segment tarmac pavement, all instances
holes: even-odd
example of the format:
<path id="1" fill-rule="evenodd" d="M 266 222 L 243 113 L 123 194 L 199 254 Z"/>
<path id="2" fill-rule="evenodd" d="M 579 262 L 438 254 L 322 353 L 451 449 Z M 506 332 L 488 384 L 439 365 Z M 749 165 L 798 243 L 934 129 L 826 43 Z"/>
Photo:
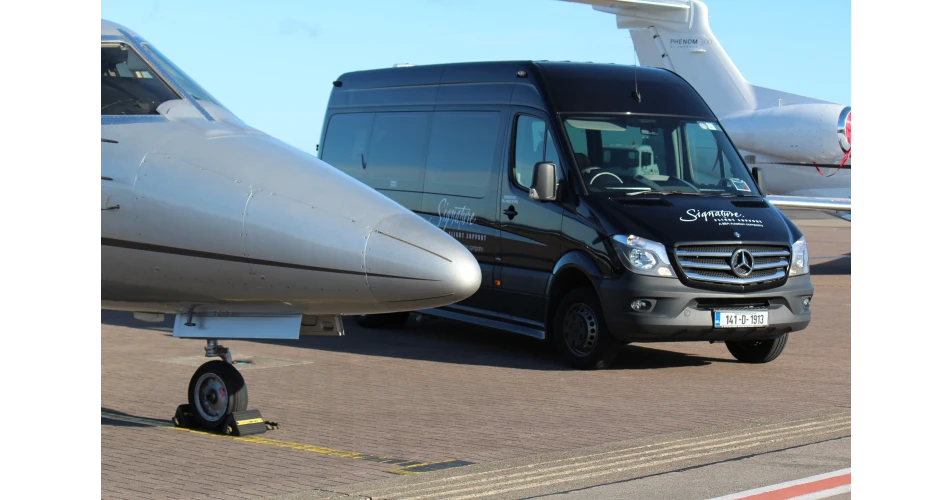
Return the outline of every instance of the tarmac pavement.
<path id="1" fill-rule="evenodd" d="M 152 324 L 131 320 L 131 314 L 102 311 L 101 471 L 102 498 L 337 498 L 396 493 L 392 498 L 412 498 L 437 491 L 439 498 L 477 498 L 476 493 L 495 492 L 478 498 L 512 498 L 564 494 L 547 498 L 577 498 L 583 492 L 607 498 L 644 495 L 660 499 L 680 486 L 688 499 L 733 493 L 843 468 L 849 464 L 850 404 L 850 223 L 815 213 L 787 211 L 808 237 L 814 286 L 813 319 L 808 329 L 793 334 L 782 356 L 763 366 L 737 363 L 722 344 L 676 343 L 628 345 L 610 370 L 572 371 L 538 341 L 441 319 L 396 330 L 364 330 L 346 317 L 344 337 L 309 337 L 296 341 L 238 341 L 222 343 L 230 348 L 249 387 L 250 405 L 280 427 L 257 436 L 233 437 L 177 429 L 168 425 L 177 405 L 185 403 L 187 384 L 195 367 L 204 362 L 204 341 L 171 338 L 171 322 Z M 439 480 L 450 489 L 418 490 L 422 482 Z M 756 472 L 735 472 L 738 463 Z"/>

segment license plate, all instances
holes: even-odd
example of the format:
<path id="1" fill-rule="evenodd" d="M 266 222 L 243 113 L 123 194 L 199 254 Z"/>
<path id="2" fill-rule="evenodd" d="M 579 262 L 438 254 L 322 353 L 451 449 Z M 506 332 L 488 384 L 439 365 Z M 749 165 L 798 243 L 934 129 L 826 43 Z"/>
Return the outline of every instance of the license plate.
<path id="1" fill-rule="evenodd" d="M 714 328 L 752 328 L 768 326 L 768 311 L 714 311 Z"/>

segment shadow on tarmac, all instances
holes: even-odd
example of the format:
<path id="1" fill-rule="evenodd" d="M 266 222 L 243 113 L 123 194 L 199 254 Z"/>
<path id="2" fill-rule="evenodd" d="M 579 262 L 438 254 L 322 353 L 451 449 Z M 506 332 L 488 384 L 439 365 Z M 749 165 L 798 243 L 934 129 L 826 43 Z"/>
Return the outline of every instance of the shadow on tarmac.
<path id="1" fill-rule="evenodd" d="M 546 343 L 520 335 L 439 318 L 429 319 L 421 325 L 410 321 L 402 329 L 366 329 L 358 326 L 352 317 L 344 317 L 345 335 L 340 337 L 305 336 L 298 340 L 248 340 L 250 342 L 362 355 L 437 362 L 535 370 L 570 371 L 575 369 L 565 364 Z M 610 370 L 658 369 L 709 365 L 713 362 L 730 362 L 734 360 L 709 358 L 637 345 L 628 345 L 623 348 Z M 170 337 L 175 316 L 167 315 L 163 323 L 150 323 L 134 319 L 131 312 L 102 310 L 101 324 L 159 331 Z"/>
<path id="2" fill-rule="evenodd" d="M 105 425 L 121 427 L 155 427 L 154 423 L 151 425 L 148 423 L 130 421 L 110 418 L 102 414 L 101 419 L 101 425 Z M 145 418 L 132 415 L 126 413 L 103 407 L 101 407 L 101 412 L 106 413 L 110 413 L 119 416 L 131 417 L 135 419 L 141 419 L 145 420 Z"/>
<path id="3" fill-rule="evenodd" d="M 851 275 L 851 253 L 847 253 L 839 258 L 818 264 L 810 264 L 810 274 L 817 275 Z"/>
<path id="4" fill-rule="evenodd" d="M 559 359 L 555 352 L 544 342 L 520 335 L 444 319 L 429 319 L 421 325 L 409 322 L 402 329 L 364 329 L 357 325 L 351 317 L 345 317 L 345 337 L 304 337 L 298 341 L 261 341 L 257 342 L 363 355 L 459 364 L 478 365 L 532 370 L 569 371 L 575 370 Z M 682 353 L 628 344 L 623 349 L 610 369 L 651 369 L 702 366 L 725 360 L 700 357 Z"/>

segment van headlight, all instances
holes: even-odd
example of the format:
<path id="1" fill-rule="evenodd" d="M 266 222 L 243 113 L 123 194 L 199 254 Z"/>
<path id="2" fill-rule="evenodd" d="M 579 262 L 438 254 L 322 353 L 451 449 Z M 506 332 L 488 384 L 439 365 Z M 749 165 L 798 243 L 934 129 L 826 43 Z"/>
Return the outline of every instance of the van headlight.
<path id="1" fill-rule="evenodd" d="M 807 245 L 804 237 L 800 237 L 792 246 L 792 251 L 789 275 L 790 276 L 804 275 L 809 273 L 809 261 Z"/>
<path id="2" fill-rule="evenodd" d="M 675 277 L 663 244 L 632 235 L 615 235 L 611 240 L 623 264 L 627 269 L 638 274 L 665 277 Z"/>

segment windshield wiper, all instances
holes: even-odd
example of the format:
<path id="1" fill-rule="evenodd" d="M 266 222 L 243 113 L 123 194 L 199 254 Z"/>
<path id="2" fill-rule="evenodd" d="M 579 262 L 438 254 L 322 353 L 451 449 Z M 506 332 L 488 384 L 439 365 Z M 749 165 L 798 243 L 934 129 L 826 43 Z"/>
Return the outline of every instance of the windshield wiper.
<path id="1" fill-rule="evenodd" d="M 626 193 L 626 196 L 633 196 L 646 194 L 670 195 L 675 194 L 685 195 L 700 196 L 709 196 L 708 194 L 701 192 L 694 192 L 672 191 L 659 191 L 653 190 L 651 191 L 640 191 L 636 192 Z"/>

